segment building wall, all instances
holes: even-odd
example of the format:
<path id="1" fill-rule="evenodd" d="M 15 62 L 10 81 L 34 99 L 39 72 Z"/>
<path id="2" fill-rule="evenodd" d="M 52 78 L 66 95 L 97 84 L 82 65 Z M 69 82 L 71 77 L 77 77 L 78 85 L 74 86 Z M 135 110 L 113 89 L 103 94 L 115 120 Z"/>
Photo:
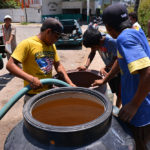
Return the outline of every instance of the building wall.
<path id="1" fill-rule="evenodd" d="M 42 15 L 52 15 L 57 14 L 55 15 L 60 14 L 62 13 L 62 9 L 61 4 L 62 6 L 62 1 L 60 0 L 43 0 L 42 5 Z"/>
<path id="2" fill-rule="evenodd" d="M 101 8 L 102 1 L 100 0 L 101 1 L 96 1 L 95 4 L 95 8 Z"/>
<path id="3" fill-rule="evenodd" d="M 62 14 L 62 9 L 80 9 L 80 13 L 82 14 L 82 9 L 86 9 L 87 8 L 87 4 L 86 1 L 70 1 L 54 0 L 43 0 L 42 5 L 42 15 L 55 15 Z M 92 15 L 93 14 L 95 14 L 95 8 L 96 10 L 95 6 L 96 7 L 95 1 L 91 0 L 90 3 L 90 7 Z"/>
<path id="4" fill-rule="evenodd" d="M 10 15 L 12 18 L 12 22 L 24 22 L 26 21 L 25 16 L 25 12 L 24 10 L 26 9 L 0 9 L 0 15 L 1 13 L 0 18 L 0 22 L 1 22 L 5 21 L 3 20 L 5 15 Z M 28 18 L 27 22 L 31 22 L 35 23 L 33 22 L 37 23 L 41 22 L 41 13 L 40 9 L 30 8 L 26 8 L 27 16 L 27 20 Z"/>
<path id="5" fill-rule="evenodd" d="M 76 1 L 72 2 L 66 1 L 67 2 L 62 2 L 62 9 L 73 9 L 77 8 L 82 9 L 82 1 L 80 1 L 74 2 Z"/>

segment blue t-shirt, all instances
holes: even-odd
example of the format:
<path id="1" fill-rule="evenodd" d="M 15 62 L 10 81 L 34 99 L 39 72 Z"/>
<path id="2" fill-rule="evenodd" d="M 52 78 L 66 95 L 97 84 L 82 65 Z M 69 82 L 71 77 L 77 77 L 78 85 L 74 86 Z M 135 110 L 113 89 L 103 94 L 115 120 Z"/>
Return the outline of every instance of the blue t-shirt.
<path id="1" fill-rule="evenodd" d="M 142 29 L 140 28 L 138 29 L 126 29 L 118 36 L 117 41 L 118 49 L 117 56 L 121 71 L 121 94 L 122 104 L 124 105 L 128 103 L 134 96 L 137 90 L 139 82 L 139 77 L 138 70 L 145 68 L 150 66 L 150 48 L 145 35 Z M 150 91 L 149 93 L 142 103 L 137 112 L 131 121 L 131 123 L 135 126 L 144 126 L 148 124 L 150 124 Z"/>
<path id="2" fill-rule="evenodd" d="M 101 49 L 100 51 L 99 49 L 99 54 L 100 54 L 106 66 L 110 64 L 114 61 L 114 57 L 115 59 L 117 55 L 117 43 L 116 39 L 113 39 L 110 35 L 106 34 L 104 44 L 102 48 Z"/>

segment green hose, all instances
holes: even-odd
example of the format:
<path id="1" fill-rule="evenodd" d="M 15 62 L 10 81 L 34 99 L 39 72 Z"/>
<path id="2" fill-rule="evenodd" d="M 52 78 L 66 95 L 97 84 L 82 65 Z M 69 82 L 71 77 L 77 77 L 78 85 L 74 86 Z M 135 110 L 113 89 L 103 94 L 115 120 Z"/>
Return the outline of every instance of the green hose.
<path id="1" fill-rule="evenodd" d="M 29 91 L 31 90 L 31 89 L 30 85 L 27 85 L 27 86 L 23 88 L 10 99 L 3 107 L 0 111 L 0 121 L 3 117 L 14 104 L 25 94 Z M 59 86 L 59 85 L 67 87 L 71 87 L 70 85 L 60 80 L 56 79 L 42 79 L 39 81 L 43 84 L 53 84 Z"/>

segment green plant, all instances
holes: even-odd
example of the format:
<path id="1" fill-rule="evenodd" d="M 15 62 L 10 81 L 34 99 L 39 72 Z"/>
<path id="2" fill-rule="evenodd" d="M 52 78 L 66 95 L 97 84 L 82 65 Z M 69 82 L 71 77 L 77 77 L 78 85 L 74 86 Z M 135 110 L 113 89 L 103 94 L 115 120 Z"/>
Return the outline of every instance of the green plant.
<path id="1" fill-rule="evenodd" d="M 149 3 L 150 5 L 150 0 L 142 0 L 139 6 L 138 12 L 138 16 L 139 22 L 147 37 L 148 33 L 147 29 L 148 31 L 148 20 L 150 20 L 150 10 L 149 12 L 150 8 L 150 7 Z"/>
<path id="2" fill-rule="evenodd" d="M 21 22 L 21 25 L 28 25 L 30 23 L 26 22 Z"/>
<path id="3" fill-rule="evenodd" d="M 18 2 L 14 0 L 0 0 L 0 8 L 20 8 L 21 4 Z"/>
<path id="4" fill-rule="evenodd" d="M 134 12 L 134 7 L 132 6 L 130 6 L 126 9 L 128 9 L 128 13 L 133 12 Z"/>

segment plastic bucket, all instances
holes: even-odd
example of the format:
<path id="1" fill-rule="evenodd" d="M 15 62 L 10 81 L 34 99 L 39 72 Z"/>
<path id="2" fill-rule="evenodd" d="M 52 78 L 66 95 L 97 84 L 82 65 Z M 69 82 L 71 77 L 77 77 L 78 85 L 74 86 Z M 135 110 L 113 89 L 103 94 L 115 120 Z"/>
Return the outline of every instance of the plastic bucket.
<path id="1" fill-rule="evenodd" d="M 92 87 L 91 86 L 91 85 L 95 80 L 102 79 L 102 78 L 98 71 L 94 70 L 79 71 L 77 70 L 69 70 L 71 71 L 67 71 L 67 73 L 69 77 L 75 85 L 79 87 L 92 88 L 92 89 L 102 93 L 105 94 L 106 94 L 106 90 L 107 88 L 106 84 L 100 86 Z M 64 81 L 64 79 L 60 74 L 56 74 L 53 78 L 54 78 Z"/>

